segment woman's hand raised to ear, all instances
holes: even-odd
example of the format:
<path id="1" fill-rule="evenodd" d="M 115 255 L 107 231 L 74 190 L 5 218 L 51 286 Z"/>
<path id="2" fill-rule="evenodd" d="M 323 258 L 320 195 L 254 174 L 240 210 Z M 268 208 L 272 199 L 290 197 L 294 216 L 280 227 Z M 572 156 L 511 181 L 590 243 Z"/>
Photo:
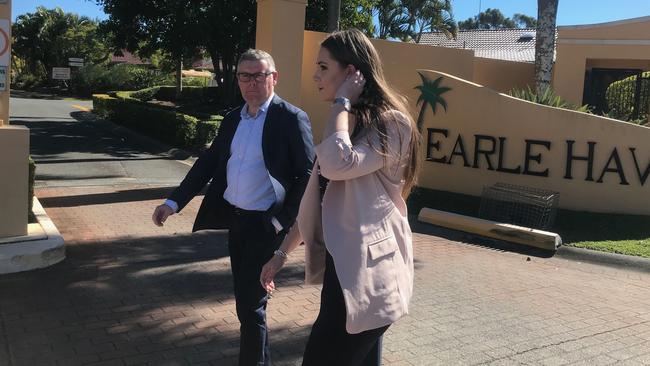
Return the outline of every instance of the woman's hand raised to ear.
<path id="1" fill-rule="evenodd" d="M 339 87 L 336 94 L 336 97 L 343 97 L 349 99 L 352 104 L 356 103 L 361 93 L 366 82 L 365 78 L 359 70 L 356 70 L 355 72 L 347 76 L 345 80 Z"/>

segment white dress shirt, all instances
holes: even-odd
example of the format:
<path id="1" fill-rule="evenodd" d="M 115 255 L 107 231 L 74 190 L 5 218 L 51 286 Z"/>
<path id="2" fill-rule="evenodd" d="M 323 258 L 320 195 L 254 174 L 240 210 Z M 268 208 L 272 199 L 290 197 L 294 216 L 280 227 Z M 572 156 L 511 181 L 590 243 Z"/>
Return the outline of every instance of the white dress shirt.
<path id="1" fill-rule="evenodd" d="M 274 95 L 272 94 L 268 100 L 260 106 L 255 116 L 251 116 L 248 111 L 248 104 L 245 104 L 240 113 L 241 118 L 231 144 L 230 157 L 227 163 L 227 185 L 224 195 L 224 199 L 234 206 L 245 210 L 258 211 L 266 211 L 275 203 L 276 197 L 264 160 L 262 148 L 262 136 L 267 112 Z M 175 213 L 178 209 L 178 204 L 170 199 L 164 202 L 172 208 Z M 274 216 L 272 222 L 277 231 L 283 230 L 282 226 Z"/>
<path id="2" fill-rule="evenodd" d="M 241 119 L 235 133 L 231 144 L 230 157 L 227 164 L 227 186 L 223 197 L 232 205 L 246 210 L 265 211 L 275 202 L 275 193 L 265 165 L 262 148 L 262 137 L 267 111 L 273 96 L 260 106 L 255 116 L 251 116 L 248 111 L 248 103 L 241 109 Z"/>

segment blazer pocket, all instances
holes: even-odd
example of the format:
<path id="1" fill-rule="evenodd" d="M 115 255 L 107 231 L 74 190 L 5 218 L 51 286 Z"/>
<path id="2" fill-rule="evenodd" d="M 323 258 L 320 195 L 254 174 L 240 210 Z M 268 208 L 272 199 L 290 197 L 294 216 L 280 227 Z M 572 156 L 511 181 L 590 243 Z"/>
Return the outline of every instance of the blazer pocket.
<path id="1" fill-rule="evenodd" d="M 368 255 L 371 261 L 375 261 L 383 257 L 390 256 L 394 254 L 397 249 L 397 246 L 393 239 L 392 235 L 388 236 L 368 244 Z"/>

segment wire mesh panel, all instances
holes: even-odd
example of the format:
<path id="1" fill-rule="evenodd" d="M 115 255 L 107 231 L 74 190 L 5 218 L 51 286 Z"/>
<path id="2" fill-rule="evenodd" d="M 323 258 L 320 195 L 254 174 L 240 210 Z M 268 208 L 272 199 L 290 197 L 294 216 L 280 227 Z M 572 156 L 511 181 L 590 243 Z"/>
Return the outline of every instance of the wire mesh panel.
<path id="1" fill-rule="evenodd" d="M 559 200 L 559 193 L 553 191 L 523 186 L 501 183 L 497 183 L 493 185 L 484 187 L 482 193 L 479 217 L 484 219 L 527 227 L 545 230 L 550 229 L 555 220 L 557 207 Z"/>

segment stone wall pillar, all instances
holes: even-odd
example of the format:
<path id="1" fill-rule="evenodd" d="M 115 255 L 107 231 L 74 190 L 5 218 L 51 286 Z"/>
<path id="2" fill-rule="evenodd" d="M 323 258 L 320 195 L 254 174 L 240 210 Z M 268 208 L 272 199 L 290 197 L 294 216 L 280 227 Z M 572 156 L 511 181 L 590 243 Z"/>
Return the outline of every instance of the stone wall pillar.
<path id="1" fill-rule="evenodd" d="M 0 238 L 22 236 L 27 234 L 28 196 L 28 166 L 29 144 L 29 130 L 22 126 L 9 126 L 9 106 L 11 43 L 11 0 L 0 1 L 0 82 L 4 85 L 0 85 Z"/>
<path id="2" fill-rule="evenodd" d="M 257 9 L 256 48 L 269 52 L 274 58 L 279 75 L 279 80 L 276 89 L 277 94 L 291 103 L 299 106 L 301 102 L 301 82 L 305 16 L 307 0 L 257 0 Z"/>

